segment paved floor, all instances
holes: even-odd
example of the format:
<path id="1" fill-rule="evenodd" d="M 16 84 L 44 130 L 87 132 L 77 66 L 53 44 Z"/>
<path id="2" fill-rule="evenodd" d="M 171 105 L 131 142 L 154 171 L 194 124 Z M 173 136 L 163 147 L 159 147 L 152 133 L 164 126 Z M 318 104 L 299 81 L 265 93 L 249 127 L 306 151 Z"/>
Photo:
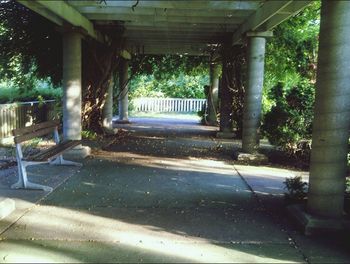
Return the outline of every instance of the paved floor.
<path id="1" fill-rule="evenodd" d="M 0 236 L 0 262 L 213 262 L 264 263 L 281 262 L 332 263 L 350 261 L 348 236 L 305 237 L 288 221 L 283 208 L 283 182 L 286 177 L 302 173 L 289 170 L 237 165 L 232 162 L 232 148 L 239 148 L 239 142 L 227 141 L 218 141 L 214 138 L 215 128 L 199 126 L 195 121 L 188 120 L 174 126 L 175 120 L 170 120 L 138 119 L 127 125 L 117 125 L 130 132 L 124 133 L 103 149 L 94 149 L 93 156 L 85 160 L 82 168 L 54 167 L 53 171 L 47 166 L 34 166 L 29 177 L 40 183 L 44 179 L 38 171 L 50 172 L 52 181 L 60 179 L 56 189 L 48 195 L 34 191 L 17 191 L 17 200 L 32 204 L 14 220 L 3 219 L 2 223 L 7 222 Z M 43 196 L 37 205 L 30 196 L 34 194 Z M 13 177 L 2 181 L 4 189 L 13 181 Z M 68 179 L 60 178 L 64 174 Z"/>

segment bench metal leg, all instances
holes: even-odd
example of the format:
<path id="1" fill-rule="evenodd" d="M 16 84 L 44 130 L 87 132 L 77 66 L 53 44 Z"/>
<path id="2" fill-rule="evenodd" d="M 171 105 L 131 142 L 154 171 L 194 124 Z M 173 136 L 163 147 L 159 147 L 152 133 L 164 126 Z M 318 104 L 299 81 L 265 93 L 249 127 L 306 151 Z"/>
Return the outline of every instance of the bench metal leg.
<path id="1" fill-rule="evenodd" d="M 54 189 L 51 187 L 35 183 L 29 181 L 25 182 L 22 182 L 20 179 L 19 181 L 11 186 L 12 189 L 28 189 L 37 190 L 41 190 L 49 192 L 50 192 Z"/>
<path id="2" fill-rule="evenodd" d="M 31 189 L 38 190 L 51 191 L 54 189 L 48 186 L 42 185 L 28 181 L 27 176 L 26 167 L 30 165 L 34 165 L 34 163 L 33 163 L 21 161 L 22 162 L 18 162 L 18 174 L 19 178 L 18 182 L 12 185 L 11 188 L 14 189 Z M 36 165 L 37 163 L 37 162 L 35 163 Z"/>
<path id="3" fill-rule="evenodd" d="M 50 161 L 50 165 L 59 165 L 76 166 L 82 166 L 82 163 L 75 162 L 67 160 L 64 159 L 62 155 L 61 155 L 54 159 L 55 160 Z"/>

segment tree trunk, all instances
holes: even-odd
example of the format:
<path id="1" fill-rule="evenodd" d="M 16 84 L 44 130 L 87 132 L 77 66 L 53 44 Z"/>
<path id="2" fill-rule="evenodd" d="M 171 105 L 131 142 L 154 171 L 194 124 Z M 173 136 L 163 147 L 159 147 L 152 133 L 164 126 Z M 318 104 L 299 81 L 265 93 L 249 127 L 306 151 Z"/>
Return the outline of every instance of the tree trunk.
<path id="1" fill-rule="evenodd" d="M 222 72 L 222 83 L 219 91 L 221 100 L 220 113 L 220 131 L 225 132 L 231 132 L 232 127 L 234 126 L 237 137 L 241 137 L 242 133 L 243 108 L 244 94 L 244 83 L 243 68 L 245 64 L 245 46 L 238 46 L 224 45 L 222 52 L 223 69 Z"/>
<path id="2" fill-rule="evenodd" d="M 232 108 L 232 113 L 233 127 L 235 128 L 236 138 L 242 138 L 243 122 L 243 110 L 245 89 L 244 85 L 245 75 L 246 62 L 246 58 L 245 54 L 246 48 L 245 46 L 235 46 L 232 50 L 232 92 L 233 97 Z"/>
<path id="3" fill-rule="evenodd" d="M 113 38 L 109 44 L 102 44 L 92 40 L 89 40 L 83 43 L 83 69 L 82 73 L 83 83 L 83 104 L 82 109 L 83 129 L 90 130 L 100 134 L 104 133 L 103 126 L 103 107 L 106 101 L 107 91 L 114 74 L 117 72 L 119 61 L 119 56 L 122 46 L 122 41 L 118 38 Z"/>

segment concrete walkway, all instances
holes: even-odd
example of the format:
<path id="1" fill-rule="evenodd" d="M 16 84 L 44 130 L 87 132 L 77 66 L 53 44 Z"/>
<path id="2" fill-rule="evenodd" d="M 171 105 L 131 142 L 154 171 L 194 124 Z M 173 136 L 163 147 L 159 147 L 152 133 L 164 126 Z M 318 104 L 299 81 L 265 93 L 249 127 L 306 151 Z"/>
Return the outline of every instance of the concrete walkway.
<path id="1" fill-rule="evenodd" d="M 61 167 L 60 171 L 51 171 L 49 166 L 33 168 L 30 177 L 39 182 L 44 179 L 37 176 L 36 170 L 43 169 L 57 179 L 59 174 L 71 176 L 37 204 L 27 197 L 36 191 L 17 191 L 17 199 L 31 204 L 18 220 L 3 219 L 7 226 L 0 236 L 0 262 L 207 262 L 269 263 L 278 262 L 334 263 L 350 261 L 349 241 L 346 236 L 334 236 L 306 238 L 284 217 L 283 200 L 283 182 L 287 176 L 294 176 L 297 172 L 281 169 L 235 165 L 231 157 L 233 148 L 239 147 L 239 142 L 227 141 L 218 141 L 212 137 L 217 129 L 210 127 L 203 127 L 189 121 L 179 124 L 153 119 L 138 119 L 129 125 L 117 125 L 129 131 L 119 135 L 103 149 L 95 149 L 92 157 L 84 160 L 84 166 L 73 174 L 70 167 Z"/>

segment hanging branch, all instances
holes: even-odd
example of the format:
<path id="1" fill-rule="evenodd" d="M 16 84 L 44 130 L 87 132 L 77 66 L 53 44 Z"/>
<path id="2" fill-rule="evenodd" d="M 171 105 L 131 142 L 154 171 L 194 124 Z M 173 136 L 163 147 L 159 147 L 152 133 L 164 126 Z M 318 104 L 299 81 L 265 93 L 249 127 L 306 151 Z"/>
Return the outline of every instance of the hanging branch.
<path id="1" fill-rule="evenodd" d="M 117 95 L 114 96 L 114 100 L 119 99 L 119 97 L 126 88 L 127 90 L 127 92 L 125 94 L 130 91 L 129 90 L 129 89 L 128 85 L 136 74 L 140 71 L 142 65 L 145 59 L 145 56 L 143 56 L 140 63 L 138 65 L 138 69 L 133 72 L 132 72 L 130 76 L 127 80 L 123 85 L 117 94 Z M 124 98 L 125 97 L 121 98 L 124 99 Z"/>
<path id="2" fill-rule="evenodd" d="M 131 6 L 133 12 L 134 12 L 134 8 L 139 4 L 139 0 L 137 0 L 135 4 L 133 6 L 132 4 L 132 8 Z"/>
<path id="3" fill-rule="evenodd" d="M 115 28 L 102 28 L 111 41 L 107 43 L 102 44 L 92 40 L 89 40 L 85 45 L 83 57 L 84 62 L 83 67 L 83 87 L 85 87 L 83 102 L 83 124 L 84 128 L 99 133 L 104 133 L 102 121 L 103 107 L 106 101 L 106 93 L 110 83 L 113 74 L 117 70 L 119 61 L 118 60 L 123 41 L 118 37 L 121 34 L 116 34 Z"/>

